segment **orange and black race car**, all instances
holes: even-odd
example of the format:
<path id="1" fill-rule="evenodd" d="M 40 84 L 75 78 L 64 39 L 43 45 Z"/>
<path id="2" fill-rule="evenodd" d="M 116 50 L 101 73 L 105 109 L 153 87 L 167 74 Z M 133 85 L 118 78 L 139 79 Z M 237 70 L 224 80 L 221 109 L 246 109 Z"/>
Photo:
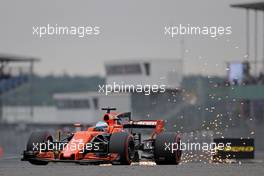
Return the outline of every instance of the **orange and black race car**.
<path id="1" fill-rule="evenodd" d="M 26 149 L 23 153 L 22 161 L 28 161 L 32 164 L 39 165 L 45 165 L 51 162 L 70 162 L 82 164 L 102 164 L 109 163 L 114 164 L 129 165 L 133 162 L 138 162 L 142 160 L 154 161 L 158 164 L 179 164 L 181 156 L 180 143 L 180 137 L 178 134 L 171 132 L 164 132 L 164 120 L 131 120 L 131 112 L 123 113 L 110 112 L 116 110 L 115 108 L 102 108 L 108 112 L 103 115 L 103 120 L 98 122 L 95 126 L 91 127 L 84 131 L 78 130 L 66 136 L 64 139 L 54 140 L 52 136 L 49 132 L 33 132 L 30 137 L 27 144 Z M 143 135 L 136 130 L 136 128 L 150 128 L 154 129 L 151 135 L 143 140 Z"/>

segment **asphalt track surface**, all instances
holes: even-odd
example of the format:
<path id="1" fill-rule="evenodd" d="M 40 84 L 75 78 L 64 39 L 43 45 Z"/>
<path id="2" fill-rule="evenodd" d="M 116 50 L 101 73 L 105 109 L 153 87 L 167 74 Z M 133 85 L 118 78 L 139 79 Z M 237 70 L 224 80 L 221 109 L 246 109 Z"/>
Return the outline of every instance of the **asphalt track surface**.
<path id="1" fill-rule="evenodd" d="M 52 163 L 46 166 L 36 166 L 32 165 L 27 162 L 23 162 L 18 159 L 20 158 L 5 158 L 0 160 L 0 176 L 66 176 L 82 176 L 80 175 L 93 176 L 138 176 L 142 175 L 147 176 L 185 176 L 264 176 L 264 164 L 262 161 L 258 162 L 245 163 L 221 164 L 187 163 L 176 166 L 169 165 L 167 166 L 160 166 L 148 164 L 127 166 L 115 166 L 107 165 L 99 166 L 70 164 L 70 163 L 65 164 L 65 163 L 54 164 Z"/>

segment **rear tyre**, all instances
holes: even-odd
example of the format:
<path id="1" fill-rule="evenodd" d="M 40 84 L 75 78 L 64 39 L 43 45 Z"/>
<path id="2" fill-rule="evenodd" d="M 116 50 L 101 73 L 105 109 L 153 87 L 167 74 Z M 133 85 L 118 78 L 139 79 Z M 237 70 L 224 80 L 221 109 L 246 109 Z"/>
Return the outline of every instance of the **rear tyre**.
<path id="1" fill-rule="evenodd" d="M 119 161 L 118 159 L 119 164 L 124 165 L 130 165 L 133 160 L 135 156 L 135 145 L 133 137 L 128 133 L 124 132 L 119 132 L 117 133 L 113 133 L 110 138 L 109 147 L 109 152 L 112 153 L 117 153 L 119 156 Z"/>
<path id="2" fill-rule="evenodd" d="M 39 148 L 37 150 L 36 146 L 35 148 L 36 144 L 38 144 L 38 148 L 40 146 L 39 145 L 43 143 L 47 143 L 48 141 L 52 142 L 53 140 L 53 139 L 50 133 L 46 131 L 42 131 L 38 132 L 33 132 L 29 138 L 28 143 L 27 141 L 26 151 L 34 151 L 34 152 L 39 150 Z M 45 161 L 41 161 L 33 159 L 31 161 L 29 158 L 29 162 L 32 164 L 37 165 L 46 165 L 49 163 Z"/>
<path id="3" fill-rule="evenodd" d="M 181 157 L 182 152 L 180 149 L 180 136 L 175 133 L 163 132 L 165 133 L 158 134 L 155 141 L 154 153 L 154 157 L 156 164 L 161 165 L 175 165 L 179 164 Z M 172 143 L 174 147 L 174 149 L 176 149 L 178 150 L 172 151 Z M 165 147 L 169 145 L 171 147 Z"/>

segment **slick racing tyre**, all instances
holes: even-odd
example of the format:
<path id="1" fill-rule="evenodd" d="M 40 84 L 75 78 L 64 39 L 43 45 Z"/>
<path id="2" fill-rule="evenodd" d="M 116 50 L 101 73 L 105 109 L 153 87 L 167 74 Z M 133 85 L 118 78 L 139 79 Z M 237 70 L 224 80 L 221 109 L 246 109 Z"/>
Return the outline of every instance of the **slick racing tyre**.
<path id="1" fill-rule="evenodd" d="M 117 153 L 119 156 L 119 161 L 118 159 L 119 164 L 124 165 L 130 165 L 133 160 L 134 160 L 135 154 L 135 145 L 133 137 L 128 133 L 124 132 L 120 132 L 116 133 L 113 133 L 110 138 L 109 147 L 109 152 L 112 153 Z"/>
<path id="2" fill-rule="evenodd" d="M 156 137 L 154 149 L 154 157 L 156 164 L 161 165 L 175 165 L 179 164 L 181 157 L 182 151 L 181 153 L 180 146 L 180 136 L 175 133 L 163 132 L 165 133 L 158 134 Z M 172 150 L 172 144 L 174 144 L 175 150 Z M 177 146 L 178 148 L 175 147 Z"/>
<path id="3" fill-rule="evenodd" d="M 28 143 L 27 141 L 26 151 L 37 151 L 37 150 L 35 147 L 37 143 L 39 148 L 39 145 L 43 143 L 47 143 L 48 141 L 52 142 L 53 140 L 53 139 L 50 133 L 46 131 L 42 131 L 38 132 L 33 132 L 29 138 Z M 48 162 L 36 160 L 34 159 L 28 161 L 31 162 L 29 163 L 36 165 L 47 165 L 48 163 Z M 33 145 L 34 143 L 35 145 L 35 146 Z"/>

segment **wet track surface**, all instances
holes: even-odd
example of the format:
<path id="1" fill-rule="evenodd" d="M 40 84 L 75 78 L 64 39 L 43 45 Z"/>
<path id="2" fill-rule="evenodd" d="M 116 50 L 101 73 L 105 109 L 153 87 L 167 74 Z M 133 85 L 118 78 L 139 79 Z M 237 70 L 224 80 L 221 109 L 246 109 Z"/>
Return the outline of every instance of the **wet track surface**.
<path id="1" fill-rule="evenodd" d="M 84 175 L 99 176 L 137 176 L 141 175 L 148 176 L 146 175 L 157 176 L 169 176 L 173 175 L 182 176 L 234 176 L 260 176 L 264 175 L 264 163 L 261 161 L 257 162 L 245 163 L 221 164 L 213 164 L 191 163 L 182 164 L 177 166 L 162 166 L 143 164 L 144 165 L 121 166 L 113 166 L 109 165 L 101 166 L 85 166 L 81 165 L 60 163 L 61 164 L 54 164 L 52 163 L 46 166 L 36 166 L 32 165 L 27 162 L 23 162 L 16 158 L 7 158 L 3 159 L 0 159 L 0 176 L 53 176 L 67 176 L 65 175 L 74 176 Z"/>

